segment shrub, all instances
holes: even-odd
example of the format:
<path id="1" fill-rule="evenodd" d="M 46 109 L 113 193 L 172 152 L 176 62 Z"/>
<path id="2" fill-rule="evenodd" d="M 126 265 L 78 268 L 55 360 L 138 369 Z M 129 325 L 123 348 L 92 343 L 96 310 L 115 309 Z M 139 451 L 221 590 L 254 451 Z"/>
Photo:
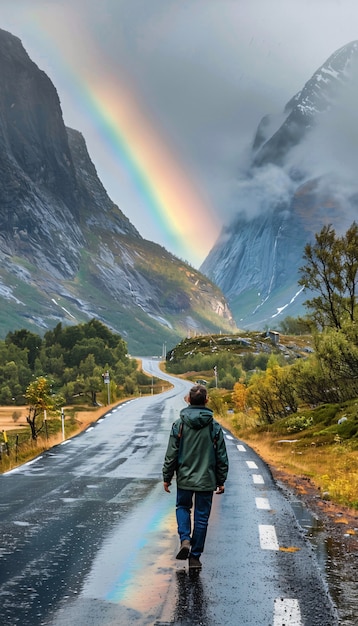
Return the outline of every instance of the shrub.
<path id="1" fill-rule="evenodd" d="M 306 415 L 302 416 L 294 416 L 286 420 L 286 424 L 287 432 L 291 433 L 294 432 L 299 432 L 308 428 L 313 425 L 313 420 L 312 416 Z"/>

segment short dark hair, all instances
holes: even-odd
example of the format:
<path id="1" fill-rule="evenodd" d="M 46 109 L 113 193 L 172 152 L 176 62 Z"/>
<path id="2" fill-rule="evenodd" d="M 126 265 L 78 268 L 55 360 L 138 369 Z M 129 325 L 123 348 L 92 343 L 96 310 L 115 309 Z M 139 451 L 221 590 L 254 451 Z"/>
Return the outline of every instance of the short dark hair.
<path id="1" fill-rule="evenodd" d="M 207 398 L 207 390 L 205 386 L 201 385 L 196 385 L 190 389 L 189 396 L 189 403 L 192 405 L 205 405 Z"/>

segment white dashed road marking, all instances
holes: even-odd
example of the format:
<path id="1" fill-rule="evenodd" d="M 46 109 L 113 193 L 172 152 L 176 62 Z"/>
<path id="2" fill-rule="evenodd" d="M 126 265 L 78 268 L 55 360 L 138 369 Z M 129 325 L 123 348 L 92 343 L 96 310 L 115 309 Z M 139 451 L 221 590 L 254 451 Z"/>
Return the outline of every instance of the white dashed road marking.
<path id="1" fill-rule="evenodd" d="M 268 510 L 270 510 L 271 509 L 269 501 L 267 498 L 260 497 L 256 497 L 258 498 L 255 498 L 256 504 L 257 509 Z"/>
<path id="2" fill-rule="evenodd" d="M 287 598 L 277 598 L 274 602 L 274 607 L 273 626 L 303 626 L 301 616 L 299 604 L 298 600 Z M 258 525 L 261 550 L 268 550 L 279 551 L 279 546 L 275 527 L 272 525 Z M 268 498 L 262 497 L 256 497 L 255 500 L 257 509 L 262 510 L 270 510 L 271 508 Z M 253 484 L 265 484 L 264 477 L 260 474 L 252 474 Z M 248 469 L 258 469 L 257 464 L 253 461 L 246 461 Z M 239 452 L 247 452 L 244 445 L 238 443 L 237 448 Z"/>
<path id="3" fill-rule="evenodd" d="M 259 525 L 259 533 L 260 543 L 261 549 L 268 550 L 274 550 L 279 551 L 279 546 L 276 533 L 275 527 L 271 525 Z"/>
<path id="4" fill-rule="evenodd" d="M 302 626 L 301 615 L 298 600 L 294 599 L 284 598 L 276 598 L 274 604 L 274 617 L 273 626 Z"/>
<path id="5" fill-rule="evenodd" d="M 246 461 L 247 466 L 251 469 L 258 469 L 258 467 L 256 463 L 252 461 Z"/>
<path id="6" fill-rule="evenodd" d="M 258 474 L 254 474 L 252 475 L 253 483 L 256 484 L 264 484 L 264 480 L 262 476 L 263 475 Z"/>

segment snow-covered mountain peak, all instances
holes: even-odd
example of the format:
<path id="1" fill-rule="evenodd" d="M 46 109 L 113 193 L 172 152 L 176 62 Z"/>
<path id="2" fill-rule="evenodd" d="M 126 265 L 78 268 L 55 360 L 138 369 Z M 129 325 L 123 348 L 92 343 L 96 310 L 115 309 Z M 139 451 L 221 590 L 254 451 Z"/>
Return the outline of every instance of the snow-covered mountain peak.
<path id="1" fill-rule="evenodd" d="M 273 124 L 270 123 L 271 116 L 265 116 L 259 126 L 253 142 L 253 166 L 258 167 L 272 163 L 281 167 L 292 147 L 297 146 L 307 132 L 314 128 L 326 111 L 330 110 L 341 96 L 345 85 L 349 85 L 352 81 L 352 77 L 358 72 L 358 41 L 353 41 L 333 53 L 327 60 L 312 76 L 303 87 L 286 105 L 283 112 L 283 118 L 280 126 L 270 135 Z"/>
<path id="2" fill-rule="evenodd" d="M 358 124 L 358 41 L 352 41 L 334 52 L 313 74 L 303 87 L 287 104 L 281 113 L 264 117 L 259 125 L 252 145 L 251 166 L 238 178 L 236 188 L 236 211 L 202 265 L 201 270 L 219 285 L 228 299 L 236 320 L 240 327 L 258 327 L 283 315 L 302 314 L 305 295 L 298 288 L 299 269 L 302 264 L 304 247 L 324 225 L 331 223 L 339 234 L 343 233 L 356 218 L 358 209 L 358 187 L 355 164 L 358 158 L 357 130 Z"/>
<path id="3" fill-rule="evenodd" d="M 350 69 L 358 62 L 358 41 L 353 41 L 333 53 L 327 60 L 313 75 L 305 85 L 303 89 L 286 105 L 285 110 L 291 113 L 295 107 L 304 115 L 313 116 L 327 109 L 341 89 L 342 84 L 348 81 L 351 74 Z"/>

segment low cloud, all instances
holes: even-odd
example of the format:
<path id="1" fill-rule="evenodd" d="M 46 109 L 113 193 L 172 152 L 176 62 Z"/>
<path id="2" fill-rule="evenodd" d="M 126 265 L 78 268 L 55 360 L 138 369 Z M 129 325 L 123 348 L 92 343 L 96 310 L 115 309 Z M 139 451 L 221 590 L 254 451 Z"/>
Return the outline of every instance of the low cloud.
<path id="1" fill-rule="evenodd" d="M 284 168 L 296 167 L 311 177 L 319 177 L 329 174 L 342 181 L 342 184 L 348 187 L 352 184 L 357 188 L 358 134 L 358 67 L 355 67 L 348 85 L 343 85 L 337 99 L 326 112 L 320 114 L 316 124 L 301 143 L 290 152 Z"/>
<path id="2" fill-rule="evenodd" d="M 243 159 L 241 164 L 243 172 L 231 187 L 231 196 L 226 205 L 226 218 L 232 222 L 244 215 L 247 220 L 272 211 L 278 207 L 288 208 L 293 195 L 300 184 L 313 179 L 317 181 L 316 193 L 335 198 L 345 212 L 345 226 L 356 218 L 358 186 L 357 174 L 358 148 L 358 61 L 354 61 L 350 68 L 350 75 L 347 82 L 341 81 L 339 92 L 326 111 L 318 114 L 315 119 L 315 126 L 307 131 L 303 140 L 289 151 L 282 167 L 271 164 L 254 169 L 248 165 L 245 173 Z M 247 164 L 251 155 L 246 155 Z"/>
<path id="3" fill-rule="evenodd" d="M 254 218 L 261 214 L 266 214 L 279 207 L 283 210 L 287 209 L 294 190 L 294 184 L 284 169 L 270 163 L 269 165 L 255 170 L 249 178 L 237 181 L 235 192 L 235 204 L 236 214 L 244 215 L 248 219 Z"/>

